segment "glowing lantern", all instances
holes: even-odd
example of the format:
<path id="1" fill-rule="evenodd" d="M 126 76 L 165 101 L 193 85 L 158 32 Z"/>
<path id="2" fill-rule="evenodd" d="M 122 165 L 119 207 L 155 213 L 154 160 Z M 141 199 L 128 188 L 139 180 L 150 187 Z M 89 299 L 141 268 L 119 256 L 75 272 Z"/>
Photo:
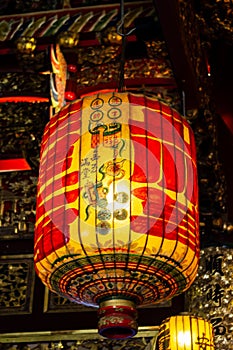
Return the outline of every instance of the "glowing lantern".
<path id="1" fill-rule="evenodd" d="M 76 99 L 77 98 L 76 91 L 76 84 L 75 80 L 69 79 L 67 79 L 66 82 L 65 99 L 68 101 L 72 101 Z"/>
<path id="2" fill-rule="evenodd" d="M 157 341 L 159 350 L 208 350 L 214 350 L 213 335 L 213 330 L 212 326 L 210 322 L 200 317 L 196 317 L 187 315 L 180 315 L 178 316 L 173 316 L 164 320 L 159 328 L 159 333 Z"/>
<path id="3" fill-rule="evenodd" d="M 79 41 L 79 34 L 71 31 L 65 31 L 67 32 L 62 32 L 58 38 L 59 45 L 66 48 L 72 48 L 76 47 Z"/>
<path id="4" fill-rule="evenodd" d="M 99 334 L 110 338 L 124 338 L 133 336 L 137 331 L 136 306 L 167 300 L 189 288 L 196 275 L 199 253 L 197 183 L 194 139 L 192 131 L 187 122 L 174 110 L 155 99 L 129 93 L 102 93 L 91 96 L 87 96 L 64 107 L 51 120 L 46 127 L 42 141 L 40 169 L 37 200 L 37 215 L 35 235 L 35 267 L 41 279 L 51 290 L 73 301 L 89 306 L 99 307 Z"/>
<path id="5" fill-rule="evenodd" d="M 26 36 L 27 37 L 20 37 L 17 42 L 16 45 L 17 45 L 17 49 L 21 54 L 32 55 L 36 48 L 36 40 L 35 38 Z"/>

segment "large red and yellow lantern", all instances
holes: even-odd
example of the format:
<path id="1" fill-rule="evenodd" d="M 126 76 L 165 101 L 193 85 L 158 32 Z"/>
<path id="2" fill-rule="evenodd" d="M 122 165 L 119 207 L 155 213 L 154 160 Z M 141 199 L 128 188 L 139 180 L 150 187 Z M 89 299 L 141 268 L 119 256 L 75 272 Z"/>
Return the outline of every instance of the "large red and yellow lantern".
<path id="1" fill-rule="evenodd" d="M 197 181 L 194 136 L 188 123 L 174 110 L 155 99 L 126 92 L 120 93 L 114 92 L 89 96 L 67 105 L 51 119 L 46 127 L 42 141 L 37 201 L 37 216 L 35 234 L 35 268 L 41 279 L 51 290 L 73 301 L 89 306 L 99 307 L 99 333 L 105 337 L 122 338 L 133 336 L 137 331 L 136 306 L 165 301 L 184 291 L 192 284 L 197 272 L 199 254 Z"/>

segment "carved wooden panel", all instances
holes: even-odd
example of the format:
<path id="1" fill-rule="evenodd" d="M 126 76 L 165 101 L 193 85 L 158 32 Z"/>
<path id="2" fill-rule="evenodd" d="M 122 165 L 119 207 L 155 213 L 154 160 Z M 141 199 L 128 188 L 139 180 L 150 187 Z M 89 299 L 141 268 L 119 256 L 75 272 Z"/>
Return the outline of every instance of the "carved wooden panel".
<path id="1" fill-rule="evenodd" d="M 32 255 L 26 255 L 24 256 L 0 256 L 0 315 L 19 314 L 24 314 L 31 313 L 32 311 L 34 284 L 35 275 L 34 271 Z"/>
<path id="2" fill-rule="evenodd" d="M 49 117 L 49 103 L 8 103 L 0 104 L 0 125 L 1 129 L 0 136 L 0 159 L 14 158 L 19 156 L 25 158 L 31 167 L 31 171 L 13 172 L 5 172 L 0 175 L 0 238 L 18 238 L 28 234 L 32 235 L 34 230 L 35 212 L 35 198 L 39 163 L 40 143 L 44 127 Z"/>

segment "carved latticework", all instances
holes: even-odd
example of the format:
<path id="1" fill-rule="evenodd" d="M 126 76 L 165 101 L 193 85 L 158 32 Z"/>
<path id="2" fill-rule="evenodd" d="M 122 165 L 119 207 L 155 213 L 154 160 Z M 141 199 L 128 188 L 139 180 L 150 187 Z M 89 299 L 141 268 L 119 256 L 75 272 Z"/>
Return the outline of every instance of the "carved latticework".
<path id="1" fill-rule="evenodd" d="M 119 79 L 120 61 L 120 52 L 119 47 L 113 46 L 95 46 L 88 49 L 82 48 L 77 49 L 77 63 L 80 67 L 77 73 L 77 85 L 78 89 L 87 86 L 94 86 L 101 84 L 113 83 L 118 84 Z M 173 74 L 170 62 L 165 47 L 165 43 L 160 41 L 157 42 L 153 41 L 146 43 L 147 53 L 147 57 L 141 58 L 127 59 L 125 63 L 125 79 L 130 80 L 135 80 L 135 86 L 137 80 L 153 79 L 160 78 L 168 78 L 173 79 Z M 152 84 L 156 85 L 155 80 Z"/>
<path id="2" fill-rule="evenodd" d="M 43 96 L 47 96 L 49 92 L 49 88 L 48 79 L 46 75 L 31 73 L 26 74 L 16 72 L 18 73 L 0 73 L 0 92 L 1 96 L 9 96 L 13 95 L 22 96 L 27 94 L 32 95 Z M 0 110 L 4 109 L 3 105 Z M 12 112 L 9 110 L 8 114 Z M 4 113 L 5 115 L 5 110 Z M 25 121 L 25 116 L 24 119 Z"/>
<path id="3" fill-rule="evenodd" d="M 0 140 L 1 152 L 1 158 L 8 159 L 18 157 L 24 157 L 28 162 L 32 170 L 24 172 L 12 172 L 2 173 L 0 179 L 1 183 L 0 200 L 0 235 L 5 237 L 7 236 L 11 237 L 20 234 L 24 235 L 28 233 L 32 234 L 34 230 L 35 212 L 35 196 L 38 172 L 40 143 L 43 129 L 49 117 L 49 103 L 5 103 L 0 105 L 1 142 Z M 24 82 L 27 81 L 25 76 Z"/>
<path id="4" fill-rule="evenodd" d="M 211 244 L 215 244 L 219 243 L 219 234 L 227 231 L 227 194 L 226 181 L 221 161 L 218 150 L 217 127 L 216 128 L 217 119 L 217 115 L 213 108 L 208 104 L 204 110 L 196 111 L 193 115 L 188 117 L 194 131 L 197 149 L 199 181 L 200 213 L 200 222 L 201 242 L 203 246 Z M 224 242 L 224 235 L 222 239 Z"/>
<path id="5" fill-rule="evenodd" d="M 35 2 L 29 1 L 31 0 L 21 1 L 20 0 L 15 2 L 9 1 L 3 1 L 5 2 L 1 4 L 0 10 L 0 14 L 9 14 L 34 12 L 43 11 L 55 10 L 56 9 L 62 8 L 63 2 L 62 0 L 52 0 L 48 2 L 49 1 L 43 0 L 39 0 Z"/>
<path id="6" fill-rule="evenodd" d="M 0 344 L 0 350 L 18 350 L 23 349 L 28 349 L 32 348 L 36 350 L 59 350 L 63 349 L 68 350 L 127 350 L 135 349 L 133 350 L 153 350 L 156 342 L 156 337 L 148 336 L 140 337 L 132 339 L 122 340 L 113 340 L 96 338 L 90 339 L 90 333 L 85 335 L 85 339 L 81 335 L 79 340 L 73 340 L 73 339 L 60 341 L 59 340 L 59 333 L 57 337 L 58 339 L 50 342 L 44 342 L 39 343 L 35 342 L 34 343 L 30 342 L 18 343 Z M 43 334 L 41 337 L 43 341 Z"/>
<path id="7" fill-rule="evenodd" d="M 6 257 L 0 257 L 0 314 L 30 313 L 32 310 L 32 295 L 34 288 L 34 277 L 33 262 L 32 258 L 26 258 L 14 256 L 14 258 Z"/>
<path id="8" fill-rule="evenodd" d="M 204 1 L 200 1 L 197 11 L 196 15 L 203 32 L 205 38 L 211 41 L 216 39 L 221 38 L 225 40 L 231 45 L 233 41 L 233 5 L 232 0 L 216 0 L 209 2 Z"/>

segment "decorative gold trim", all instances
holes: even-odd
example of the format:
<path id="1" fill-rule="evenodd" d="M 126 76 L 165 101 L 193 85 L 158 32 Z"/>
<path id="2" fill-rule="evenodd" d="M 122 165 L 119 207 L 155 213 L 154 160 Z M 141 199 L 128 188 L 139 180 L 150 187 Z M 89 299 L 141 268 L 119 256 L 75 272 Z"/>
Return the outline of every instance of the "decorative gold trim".
<path id="1" fill-rule="evenodd" d="M 9 260 L 13 261 L 19 259 L 32 259 L 33 261 L 33 254 L 15 254 L 13 255 L 0 255 L 0 260 Z"/>
<path id="2" fill-rule="evenodd" d="M 99 340 L 104 339 L 98 333 L 98 329 L 87 329 L 85 330 L 76 330 L 54 331 L 31 332 L 11 333 L 6 333 L 0 334 L 0 342 L 5 343 L 11 343 L 30 342 L 28 343 L 41 342 L 59 341 L 68 340 L 80 340 L 89 339 L 87 340 L 95 339 Z M 153 340 L 157 338 L 158 332 L 158 326 L 146 326 L 138 328 L 138 333 L 133 337 L 142 338 L 149 337 L 153 338 Z"/>
<path id="3" fill-rule="evenodd" d="M 110 299 L 112 300 L 107 300 L 101 303 L 100 302 L 100 307 L 119 306 L 126 306 L 135 308 L 135 304 L 131 301 L 126 299 Z"/>

